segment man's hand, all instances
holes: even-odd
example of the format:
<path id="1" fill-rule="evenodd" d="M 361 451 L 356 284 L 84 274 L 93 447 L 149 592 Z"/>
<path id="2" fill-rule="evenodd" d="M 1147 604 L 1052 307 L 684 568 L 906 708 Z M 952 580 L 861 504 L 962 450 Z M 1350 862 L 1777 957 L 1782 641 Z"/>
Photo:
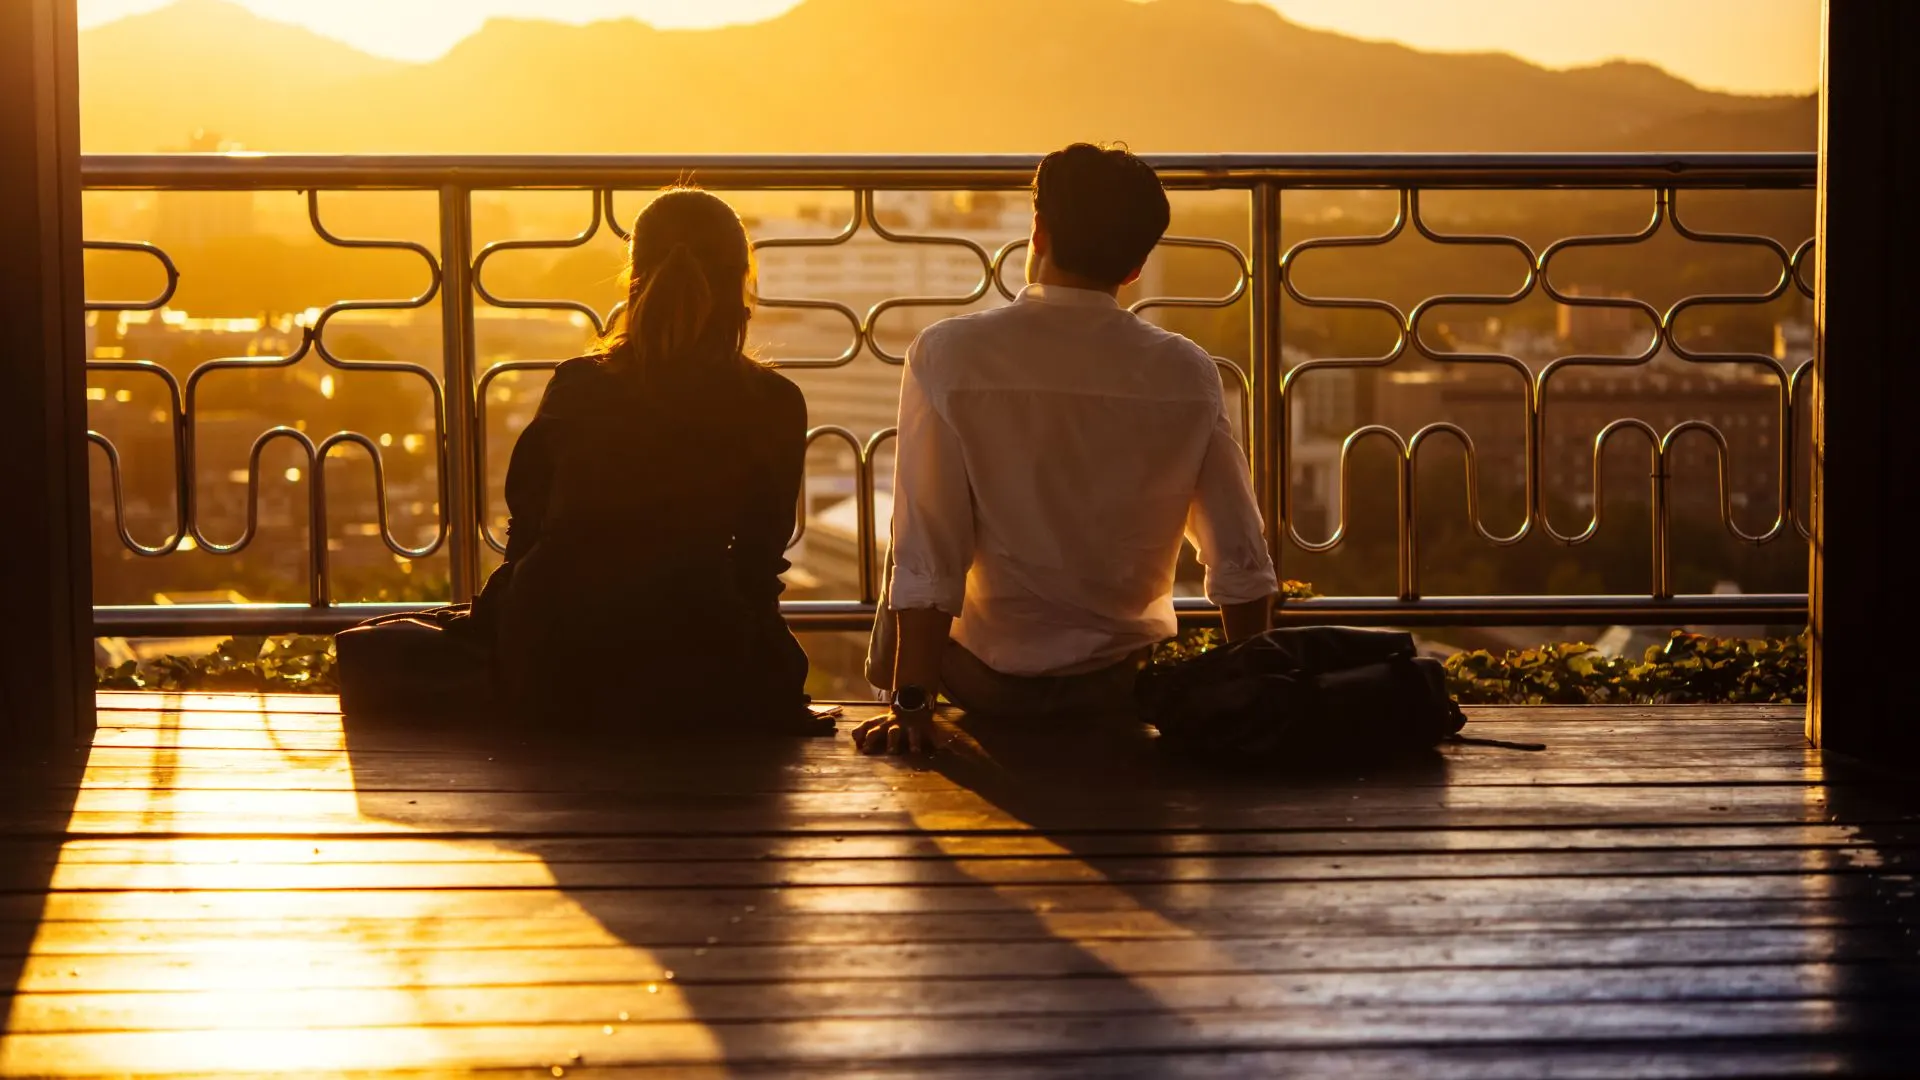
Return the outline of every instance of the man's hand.
<path id="1" fill-rule="evenodd" d="M 897 713 L 891 712 L 860 724 L 852 734 L 853 741 L 863 754 L 931 753 L 937 748 L 936 729 L 931 711 Z"/>
<path id="2" fill-rule="evenodd" d="M 932 710 L 940 683 L 942 659 L 949 644 L 952 616 L 935 608 L 899 610 L 897 651 L 890 685 L 896 692 L 913 687 L 925 692 L 925 702 L 907 702 L 912 708 L 895 707 L 889 714 L 861 724 L 853 733 L 854 744 L 865 754 L 916 752 L 929 754 L 936 749 L 936 732 Z"/>

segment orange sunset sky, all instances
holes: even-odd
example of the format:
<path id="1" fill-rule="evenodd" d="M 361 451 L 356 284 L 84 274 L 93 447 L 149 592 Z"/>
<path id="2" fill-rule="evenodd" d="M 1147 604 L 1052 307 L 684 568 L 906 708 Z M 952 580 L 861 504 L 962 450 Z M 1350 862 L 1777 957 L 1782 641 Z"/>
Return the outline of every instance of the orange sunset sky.
<path id="1" fill-rule="evenodd" d="M 1575 66 L 1619 58 L 1649 61 L 1704 87 L 1748 93 L 1807 93 L 1818 81 L 1818 0 L 1261 0 L 1298 23 L 1360 37 L 1393 41 L 1432 51 L 1503 51 L 1551 67 Z M 437 57 L 494 15 L 580 22 L 614 18 L 639 18 L 660 27 L 696 28 L 766 19 L 793 7 L 798 0 L 238 0 L 263 16 L 304 26 L 373 53 L 398 59 L 425 60 Z M 82 25 L 92 27 L 130 13 L 162 7 L 168 0 L 78 0 Z M 961 2 L 965 0 L 895 0 L 900 4 Z"/>

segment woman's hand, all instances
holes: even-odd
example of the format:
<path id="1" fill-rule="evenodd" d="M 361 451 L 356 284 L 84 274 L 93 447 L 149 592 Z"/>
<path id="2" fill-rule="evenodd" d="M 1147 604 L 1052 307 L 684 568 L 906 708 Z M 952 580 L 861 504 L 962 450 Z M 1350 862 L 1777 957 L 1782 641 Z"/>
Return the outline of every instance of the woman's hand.
<path id="1" fill-rule="evenodd" d="M 937 732 L 932 711 L 891 712 L 862 723 L 852 732 L 852 739 L 859 750 L 866 754 L 932 753 L 937 747 Z"/>

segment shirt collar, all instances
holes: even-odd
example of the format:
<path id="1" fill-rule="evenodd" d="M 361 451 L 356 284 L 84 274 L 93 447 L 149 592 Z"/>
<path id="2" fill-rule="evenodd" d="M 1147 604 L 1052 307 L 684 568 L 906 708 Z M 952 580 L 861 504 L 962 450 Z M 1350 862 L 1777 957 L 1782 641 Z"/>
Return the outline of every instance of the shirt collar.
<path id="1" fill-rule="evenodd" d="M 1116 297 L 1103 291 L 1033 283 L 1023 287 L 1016 299 L 1020 302 L 1037 302 L 1065 306 L 1115 309 L 1119 306 Z"/>

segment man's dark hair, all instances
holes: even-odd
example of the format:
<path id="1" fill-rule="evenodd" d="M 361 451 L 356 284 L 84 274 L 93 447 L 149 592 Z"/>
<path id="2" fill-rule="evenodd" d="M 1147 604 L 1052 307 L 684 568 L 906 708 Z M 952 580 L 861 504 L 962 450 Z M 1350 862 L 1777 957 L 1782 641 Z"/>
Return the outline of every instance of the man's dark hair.
<path id="1" fill-rule="evenodd" d="M 1052 261 L 1063 270 L 1105 285 L 1118 285 L 1142 265 L 1169 226 L 1171 207 L 1153 168 L 1123 148 L 1076 143 L 1047 155 L 1037 169 L 1033 185 L 1035 208 L 1050 237 Z"/>

